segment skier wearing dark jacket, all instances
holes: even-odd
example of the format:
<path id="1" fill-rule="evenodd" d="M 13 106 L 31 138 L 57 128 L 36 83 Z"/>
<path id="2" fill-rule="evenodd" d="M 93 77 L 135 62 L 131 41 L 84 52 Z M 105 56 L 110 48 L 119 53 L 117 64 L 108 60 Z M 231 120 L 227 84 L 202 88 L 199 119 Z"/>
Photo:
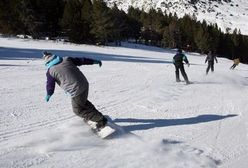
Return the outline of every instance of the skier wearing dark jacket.
<path id="1" fill-rule="evenodd" d="M 183 77 L 186 83 L 186 84 L 190 84 L 189 80 L 188 79 L 187 75 L 184 68 L 184 63 L 182 62 L 185 62 L 189 67 L 189 62 L 186 56 L 184 55 L 186 54 L 183 54 L 181 49 L 178 49 L 177 53 L 173 58 L 173 63 L 175 66 L 176 82 L 180 82 L 179 71 L 180 70 Z"/>
<path id="2" fill-rule="evenodd" d="M 101 61 L 85 58 L 62 57 L 45 52 L 43 54 L 43 59 L 45 60 L 45 64 L 48 69 L 46 74 L 47 78 L 47 83 L 46 87 L 47 93 L 45 100 L 48 102 L 50 98 L 53 94 L 55 89 L 55 83 L 57 83 L 61 88 L 65 90 L 65 92 L 71 95 L 71 100 L 73 111 L 75 114 L 81 117 L 86 121 L 91 121 L 96 124 L 96 128 L 101 128 L 105 126 L 107 122 L 107 120 L 94 106 L 88 99 L 89 84 L 86 78 L 77 66 L 97 64 L 102 65 Z"/>
<path id="3" fill-rule="evenodd" d="M 218 61 L 216 57 L 212 52 L 213 51 L 209 51 L 209 52 L 205 60 L 205 63 L 208 62 L 208 66 L 206 70 L 206 73 L 207 75 L 211 67 L 211 72 L 214 72 L 214 62 L 215 60 L 217 64 L 218 62 Z"/>

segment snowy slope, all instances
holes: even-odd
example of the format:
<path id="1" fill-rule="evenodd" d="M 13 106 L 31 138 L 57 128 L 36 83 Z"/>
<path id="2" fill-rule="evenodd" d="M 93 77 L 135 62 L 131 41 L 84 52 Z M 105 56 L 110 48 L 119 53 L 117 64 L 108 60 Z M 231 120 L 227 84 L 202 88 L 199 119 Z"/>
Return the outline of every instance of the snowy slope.
<path id="1" fill-rule="evenodd" d="M 48 167 L 71 168 L 110 168 L 114 167 L 123 168 L 138 168 L 142 167 L 149 168 L 197 168 L 201 167 L 210 168 L 219 167 L 244 168 L 248 167 L 248 127 L 247 98 L 248 90 L 247 65 L 240 64 L 234 71 L 228 70 L 233 61 L 218 57 L 219 63 L 215 65 L 215 72 L 206 76 L 205 72 L 206 66 L 204 62 L 205 56 L 194 53 L 186 53 L 192 66 L 185 68 L 189 78 L 194 84 L 175 83 L 174 66 L 170 63 L 175 51 L 143 46 L 126 44 L 122 47 L 100 47 L 57 43 L 46 41 L 35 41 L 0 38 L 0 114 L 0 168 L 7 168 L 19 167 L 26 168 L 30 167 L 43 168 Z M 102 113 L 111 117 L 114 122 L 124 128 L 125 132 L 109 140 L 101 140 L 89 131 L 88 127 L 83 124 L 82 120 L 74 115 L 72 111 L 69 97 L 57 86 L 54 94 L 48 103 L 44 101 L 46 78 L 45 74 L 46 70 L 41 59 L 41 51 L 46 49 L 62 56 L 84 56 L 103 60 L 103 66 L 92 65 L 80 67 L 88 79 L 90 84 L 89 98 Z"/>
<path id="2" fill-rule="evenodd" d="M 175 12 L 179 17 L 183 17 L 186 14 L 195 15 L 200 22 L 204 19 L 209 23 L 216 23 L 221 29 L 225 33 L 227 28 L 231 28 L 231 33 L 235 28 L 240 29 L 242 34 L 248 35 L 248 28 L 247 24 L 248 20 L 248 0 L 230 0 L 230 2 L 227 0 L 219 0 L 221 1 L 215 0 L 210 1 L 204 0 L 193 0 L 197 2 L 194 4 L 190 3 L 192 0 L 105 0 L 111 7 L 115 2 L 119 8 L 127 11 L 128 7 L 131 6 L 149 11 L 152 8 L 156 9 L 160 9 L 168 14 L 170 13 L 174 14 Z"/>

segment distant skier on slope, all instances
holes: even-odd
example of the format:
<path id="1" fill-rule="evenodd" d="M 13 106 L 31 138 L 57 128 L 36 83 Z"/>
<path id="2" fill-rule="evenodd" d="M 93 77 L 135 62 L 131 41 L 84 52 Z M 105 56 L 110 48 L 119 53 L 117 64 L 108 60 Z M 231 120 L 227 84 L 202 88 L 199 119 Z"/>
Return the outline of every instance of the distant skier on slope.
<path id="1" fill-rule="evenodd" d="M 218 61 L 216 57 L 211 50 L 210 50 L 205 60 L 205 63 L 209 62 L 208 63 L 208 65 L 206 71 L 206 75 L 207 75 L 211 67 L 211 72 L 214 72 L 214 62 L 215 60 L 217 64 L 218 62 Z"/>
<path id="2" fill-rule="evenodd" d="M 232 70 L 234 70 L 236 66 L 240 63 L 240 61 L 238 57 L 237 57 L 232 61 L 234 62 L 232 66 L 229 68 Z"/>
<path id="3" fill-rule="evenodd" d="M 48 102 L 54 92 L 55 88 L 55 82 L 68 93 L 71 95 L 71 100 L 73 111 L 78 116 L 83 118 L 86 122 L 90 121 L 96 124 L 96 127 L 100 129 L 104 127 L 107 123 L 107 118 L 102 115 L 87 98 L 88 98 L 89 84 L 86 78 L 77 66 L 97 64 L 101 67 L 102 63 L 101 61 L 87 58 L 60 57 L 47 52 L 43 52 L 43 57 L 45 64 L 48 69 L 46 74 L 47 78 L 47 83 L 46 87 L 47 93 L 45 100 Z"/>
<path id="4" fill-rule="evenodd" d="M 175 66 L 176 82 L 180 82 L 181 81 L 179 75 L 179 70 L 180 70 L 183 77 L 186 83 L 186 84 L 190 84 L 190 83 L 188 79 L 187 75 L 184 68 L 183 62 L 185 62 L 188 66 L 190 65 L 188 60 L 185 54 L 183 54 L 181 49 L 178 49 L 176 54 L 173 58 L 173 63 Z"/>

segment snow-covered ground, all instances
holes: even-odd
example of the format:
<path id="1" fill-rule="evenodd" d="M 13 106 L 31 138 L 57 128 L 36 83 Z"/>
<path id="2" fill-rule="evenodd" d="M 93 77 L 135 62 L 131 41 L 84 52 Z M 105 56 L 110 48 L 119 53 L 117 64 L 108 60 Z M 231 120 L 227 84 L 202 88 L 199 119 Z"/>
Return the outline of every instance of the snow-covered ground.
<path id="1" fill-rule="evenodd" d="M 227 168 L 248 168 L 248 105 L 247 101 L 248 87 L 247 65 L 241 64 L 233 71 L 229 70 L 233 61 L 218 57 L 219 64 L 215 64 L 215 72 L 205 76 L 206 63 L 204 64 L 205 56 L 194 53 L 186 53 L 192 66 L 185 68 L 189 78 L 195 84 L 189 85 L 175 82 L 174 66 L 171 61 L 175 51 L 129 44 L 126 44 L 122 47 L 102 47 L 56 43 L 48 41 L 37 41 L 14 39 L 0 38 L 0 157 L 0 168 L 52 167 L 61 168 L 142 168 L 197 168 L 201 167 L 208 168 L 220 167 Z M 113 121 L 124 129 L 125 133 L 117 135 L 110 140 L 102 140 L 92 133 L 79 117 L 75 116 L 71 109 L 70 98 L 56 85 L 55 93 L 48 103 L 44 101 L 46 80 L 46 69 L 41 58 L 43 50 L 48 50 L 58 55 L 65 56 L 83 56 L 103 60 L 103 66 L 89 65 L 80 67 L 81 71 L 86 75 L 90 84 L 89 100 L 103 113 L 111 117 Z"/>

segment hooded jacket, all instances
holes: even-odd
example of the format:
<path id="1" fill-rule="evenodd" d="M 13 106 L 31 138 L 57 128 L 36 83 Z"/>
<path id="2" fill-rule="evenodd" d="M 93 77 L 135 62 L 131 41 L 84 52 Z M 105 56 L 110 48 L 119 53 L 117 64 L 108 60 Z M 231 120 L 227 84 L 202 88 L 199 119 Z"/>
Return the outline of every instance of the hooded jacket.
<path id="1" fill-rule="evenodd" d="M 83 58 L 63 57 L 54 56 L 53 60 L 45 65 L 49 68 L 48 69 L 46 74 L 47 78 L 47 86 L 46 84 L 47 95 L 51 96 L 54 92 L 55 88 L 55 83 L 56 83 L 63 89 L 73 97 L 77 96 L 85 91 L 89 87 L 89 83 L 84 75 L 77 66 L 94 64 L 94 60 L 87 58 Z M 53 61 L 56 60 L 58 61 Z"/>

